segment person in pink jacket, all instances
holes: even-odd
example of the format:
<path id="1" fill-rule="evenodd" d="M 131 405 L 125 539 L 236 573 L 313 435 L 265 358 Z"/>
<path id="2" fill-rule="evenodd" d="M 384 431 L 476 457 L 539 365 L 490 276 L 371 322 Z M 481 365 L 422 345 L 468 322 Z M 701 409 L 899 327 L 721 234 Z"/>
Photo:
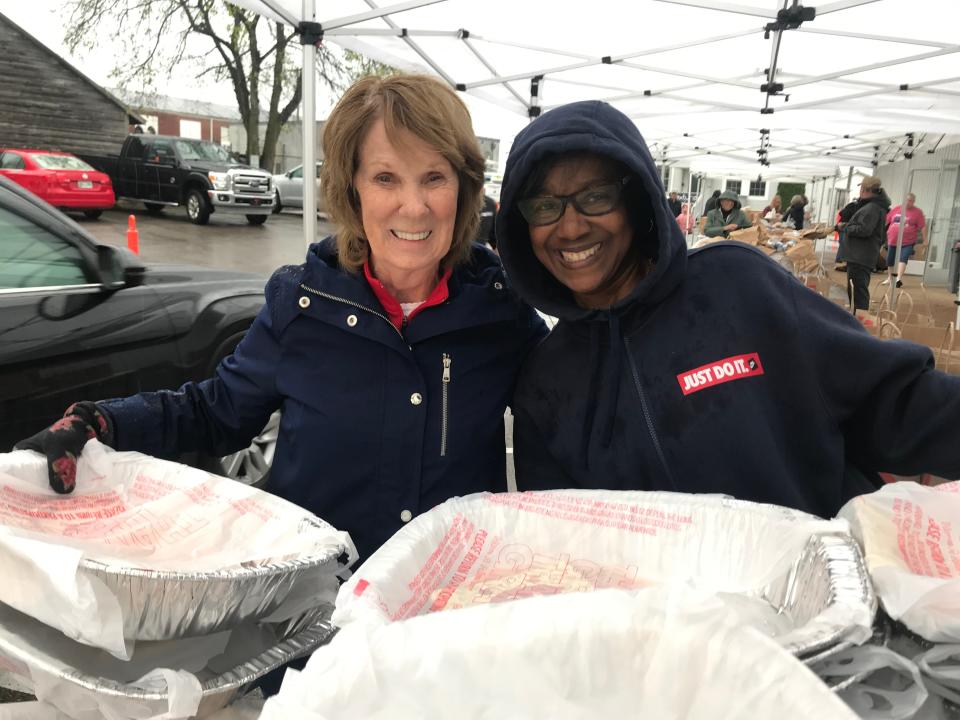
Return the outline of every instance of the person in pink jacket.
<path id="1" fill-rule="evenodd" d="M 690 213 L 689 204 L 684 202 L 681 207 L 681 213 L 675 218 L 685 234 L 691 234 L 693 227 L 693 218 Z"/>

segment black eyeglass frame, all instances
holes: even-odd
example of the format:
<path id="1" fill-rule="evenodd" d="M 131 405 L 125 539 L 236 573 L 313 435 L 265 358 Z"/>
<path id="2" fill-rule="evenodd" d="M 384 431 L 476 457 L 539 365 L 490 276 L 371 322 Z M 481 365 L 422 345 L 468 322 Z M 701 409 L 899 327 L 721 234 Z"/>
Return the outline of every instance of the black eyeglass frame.
<path id="1" fill-rule="evenodd" d="M 575 209 L 581 214 L 588 217 L 598 217 L 612 212 L 617 206 L 621 199 L 623 189 L 632 178 L 632 176 L 625 176 L 616 182 L 606 183 L 589 187 L 575 193 L 563 196 L 543 195 L 526 198 L 518 201 L 518 208 L 521 214 L 530 226 L 538 227 L 550 225 L 557 222 L 563 217 L 568 204 L 572 204 Z M 587 212 L 580 204 L 578 196 L 604 188 L 615 187 L 616 195 L 609 209 L 599 212 Z M 534 222 L 531 218 L 533 211 L 528 203 L 547 198 L 560 201 L 560 209 L 555 219 L 548 222 Z"/>

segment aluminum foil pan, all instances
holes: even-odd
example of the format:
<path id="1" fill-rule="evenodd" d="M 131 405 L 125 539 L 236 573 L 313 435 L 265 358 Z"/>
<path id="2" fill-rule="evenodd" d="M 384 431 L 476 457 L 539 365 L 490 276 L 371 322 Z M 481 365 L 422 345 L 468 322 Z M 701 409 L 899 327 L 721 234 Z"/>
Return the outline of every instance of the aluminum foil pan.
<path id="1" fill-rule="evenodd" d="M 532 595 L 587 591 L 612 586 L 630 588 L 679 583 L 719 596 L 743 621 L 763 631 L 804 662 L 812 663 L 869 638 L 878 603 L 861 554 L 844 521 L 829 521 L 788 508 L 718 496 L 639 491 L 561 490 L 529 493 L 479 494 L 450 500 L 406 525 L 351 576 L 338 595 L 334 623 L 389 622 L 437 611 L 450 611 L 482 603 L 510 601 Z M 605 573 L 590 573 L 599 566 Z"/>
<path id="2" fill-rule="evenodd" d="M 785 648 L 808 664 L 813 664 L 851 646 L 846 640 L 849 630 L 846 626 L 815 621 L 829 611 L 830 606 L 840 605 L 868 607 L 872 619 L 876 614 L 877 600 L 859 548 L 851 536 L 839 535 L 813 535 L 789 572 L 778 581 L 764 588 L 759 596 L 772 605 L 778 613 L 786 615 L 799 631 L 792 634 L 790 640 L 783 643 Z"/>
<path id="3" fill-rule="evenodd" d="M 119 601 L 123 618 L 123 637 L 136 640 L 159 640 L 206 635 L 268 616 L 281 606 L 295 588 L 307 586 L 318 587 L 329 581 L 348 564 L 348 549 L 344 546 L 287 561 L 267 563 L 212 572 L 184 573 L 115 566 L 88 558 L 81 561 L 79 571 L 102 582 Z M 332 584 L 332 594 L 336 593 L 336 584 Z"/>
<path id="4" fill-rule="evenodd" d="M 152 690 L 132 685 L 124 662 L 111 657 L 102 651 L 75 642 L 37 621 L 3 605 L 0 609 L 0 662 L 25 678 L 33 671 L 47 675 L 44 685 L 59 684 L 55 691 L 59 698 L 70 697 L 78 707 L 98 703 L 109 706 L 122 717 L 152 717 L 168 710 L 167 690 Z M 150 660 L 158 666 L 191 671 L 201 683 L 202 698 L 195 717 L 202 718 L 226 706 L 252 683 L 267 673 L 293 660 L 310 654 L 331 639 L 336 632 L 329 620 L 332 607 L 328 605 L 307 612 L 296 623 L 249 625 L 233 631 L 223 652 L 205 661 L 205 666 L 200 670 L 183 663 L 186 656 L 177 641 L 139 644 L 133 660 L 141 653 L 151 653 Z M 278 633 L 298 626 L 305 625 L 286 635 Z M 92 672 L 89 668 L 98 668 L 107 672 Z M 242 637 L 242 642 L 234 644 L 235 637 Z M 15 637 L 11 637 L 11 628 L 16 630 Z"/>

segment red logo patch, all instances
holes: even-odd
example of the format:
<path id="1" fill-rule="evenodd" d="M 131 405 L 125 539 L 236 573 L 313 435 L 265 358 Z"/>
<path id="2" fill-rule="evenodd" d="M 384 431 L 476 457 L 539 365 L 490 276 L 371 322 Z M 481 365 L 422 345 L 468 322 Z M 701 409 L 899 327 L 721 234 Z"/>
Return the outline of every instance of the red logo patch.
<path id="1" fill-rule="evenodd" d="M 682 393 L 686 395 L 723 383 L 748 377 L 763 375 L 764 371 L 757 352 L 734 356 L 708 364 L 680 374 L 677 377 Z"/>

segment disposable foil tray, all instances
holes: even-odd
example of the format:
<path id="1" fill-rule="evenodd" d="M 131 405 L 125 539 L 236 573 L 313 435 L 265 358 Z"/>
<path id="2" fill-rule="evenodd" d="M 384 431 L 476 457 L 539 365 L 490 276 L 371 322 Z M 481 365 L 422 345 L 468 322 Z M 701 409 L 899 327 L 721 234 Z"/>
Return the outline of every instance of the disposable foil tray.
<path id="1" fill-rule="evenodd" d="M 840 650 L 850 646 L 848 625 L 830 620 L 831 609 L 840 605 L 867 608 L 871 622 L 877 610 L 877 600 L 858 546 L 849 535 L 813 535 L 788 573 L 779 580 L 763 588 L 759 595 L 775 609 L 777 613 L 789 618 L 794 630 L 781 645 L 808 664 L 813 664 Z"/>
<path id="2" fill-rule="evenodd" d="M 249 567 L 236 567 L 214 572 L 183 573 L 116 566 L 88 558 L 81 560 L 79 571 L 102 582 L 119 601 L 123 617 L 124 637 L 139 640 L 161 640 L 210 634 L 270 615 L 297 587 L 315 587 L 327 580 L 335 583 L 334 576 L 347 562 L 346 548 L 326 548 L 321 552 L 286 561 L 261 564 Z"/>
<path id="3" fill-rule="evenodd" d="M 202 657 L 203 668 L 197 668 L 182 640 L 157 643 L 139 643 L 131 662 L 120 661 L 99 650 L 75 642 L 41 623 L 6 606 L 0 605 L 0 663 L 30 682 L 32 673 L 45 675 L 44 686 L 58 698 L 70 698 L 71 707 L 107 707 L 118 717 L 153 717 L 167 711 L 169 698 L 166 690 L 136 686 L 130 676 L 141 671 L 128 668 L 132 664 L 144 665 L 143 654 L 159 667 L 192 672 L 200 682 L 203 694 L 195 717 L 201 718 L 223 708 L 253 682 L 269 672 L 299 657 L 308 655 L 330 640 L 336 631 L 329 621 L 331 606 L 327 605 L 307 611 L 294 623 L 256 625 L 251 623 L 233 630 L 223 651 L 208 659 Z"/>
<path id="4" fill-rule="evenodd" d="M 355 572 L 338 594 L 334 624 L 391 622 L 429 613 L 545 595 L 615 588 L 637 590 L 652 586 L 679 585 L 719 596 L 742 620 L 768 634 L 794 655 L 811 664 L 870 636 L 877 603 L 861 552 L 844 521 L 828 521 L 789 508 L 736 500 L 728 497 L 659 492 L 582 490 L 562 490 L 543 492 L 480 494 L 452 499 L 408 523 Z"/>
<path id="5" fill-rule="evenodd" d="M 335 575 L 357 557 L 349 536 L 304 509 L 268 493 L 190 467 L 132 452 L 119 452 L 90 441 L 77 464 L 77 487 L 70 495 L 58 495 L 49 488 L 45 457 L 26 450 L 0 455 L 0 564 L 16 573 L 21 582 L 0 585 L 0 600 L 84 643 L 106 649 L 119 658 L 129 654 L 124 641 L 147 641 L 202 636 L 265 617 L 284 619 L 333 598 L 338 586 Z"/>

